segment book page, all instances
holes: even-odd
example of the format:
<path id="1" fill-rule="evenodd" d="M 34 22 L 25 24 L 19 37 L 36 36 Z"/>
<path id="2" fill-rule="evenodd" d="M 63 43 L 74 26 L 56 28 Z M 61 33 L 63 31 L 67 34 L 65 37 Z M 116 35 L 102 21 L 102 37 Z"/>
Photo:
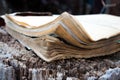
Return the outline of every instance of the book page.
<path id="1" fill-rule="evenodd" d="M 81 23 L 86 32 L 93 41 L 97 41 L 101 39 L 106 39 L 112 36 L 114 36 L 120 33 L 120 17 L 110 15 L 104 14 L 99 14 L 95 15 L 90 15 L 76 16 L 74 17 L 79 21 L 80 25 Z"/>

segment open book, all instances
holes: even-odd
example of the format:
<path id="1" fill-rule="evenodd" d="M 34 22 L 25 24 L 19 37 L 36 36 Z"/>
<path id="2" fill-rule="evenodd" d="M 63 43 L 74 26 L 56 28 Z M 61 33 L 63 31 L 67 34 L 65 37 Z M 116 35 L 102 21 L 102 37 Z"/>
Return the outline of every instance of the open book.
<path id="1" fill-rule="evenodd" d="M 108 55 L 114 53 L 118 51 L 120 51 L 120 43 L 119 45 L 120 39 L 120 17 L 105 14 L 89 15 L 83 15 L 75 16 L 70 14 L 66 12 L 64 12 L 64 13 L 60 15 L 46 16 L 16 16 L 12 14 L 8 14 L 4 16 L 6 23 L 6 29 L 9 34 L 18 40 L 25 46 L 31 49 L 40 57 L 46 61 L 48 61 L 48 62 L 53 60 L 69 58 L 73 57 L 78 58 L 88 58 L 98 56 Z"/>

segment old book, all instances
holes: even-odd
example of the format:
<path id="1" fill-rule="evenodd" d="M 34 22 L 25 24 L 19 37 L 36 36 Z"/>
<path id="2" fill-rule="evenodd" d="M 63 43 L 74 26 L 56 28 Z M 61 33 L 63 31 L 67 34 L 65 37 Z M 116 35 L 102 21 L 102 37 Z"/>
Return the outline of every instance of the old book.
<path id="1" fill-rule="evenodd" d="M 120 27 L 119 29 L 120 22 L 119 24 L 120 19 L 119 17 L 105 14 L 91 15 L 77 16 L 69 15 L 71 14 L 64 12 L 66 13 L 60 14 L 62 15 L 44 16 L 21 16 L 17 16 L 9 14 L 4 17 L 6 22 L 6 29 L 10 35 L 17 39 L 18 40 L 25 46 L 31 49 L 40 57 L 46 61 L 50 61 L 60 59 L 64 59 L 72 57 L 79 58 L 88 58 L 97 56 L 101 56 L 111 54 L 116 52 L 120 50 L 120 46 L 119 42 L 120 38 Z"/>

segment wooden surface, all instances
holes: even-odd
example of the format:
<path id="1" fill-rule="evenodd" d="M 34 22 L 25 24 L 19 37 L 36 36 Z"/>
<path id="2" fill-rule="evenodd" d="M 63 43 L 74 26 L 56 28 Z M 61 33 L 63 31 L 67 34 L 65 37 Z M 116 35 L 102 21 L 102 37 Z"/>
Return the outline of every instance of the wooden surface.
<path id="1" fill-rule="evenodd" d="M 120 80 L 119 75 L 116 75 L 116 71 L 117 69 L 117 74 L 119 73 L 120 63 L 120 53 L 118 52 L 114 54 L 108 56 L 85 59 L 77 59 L 73 58 L 62 60 L 53 61 L 49 63 L 48 63 L 44 61 L 40 58 L 34 54 L 34 52 L 26 50 L 23 45 L 22 45 L 16 40 L 7 33 L 3 27 L 0 27 L 0 80 L 42 80 L 55 80 L 53 79 L 62 80 L 69 80 L 67 79 L 75 80 L 79 80 L 98 79 L 105 79 L 116 80 L 114 79 Z M 112 75 L 110 76 L 104 77 L 104 74 L 107 75 L 106 70 L 108 70 L 110 68 L 114 69 L 111 72 Z"/>

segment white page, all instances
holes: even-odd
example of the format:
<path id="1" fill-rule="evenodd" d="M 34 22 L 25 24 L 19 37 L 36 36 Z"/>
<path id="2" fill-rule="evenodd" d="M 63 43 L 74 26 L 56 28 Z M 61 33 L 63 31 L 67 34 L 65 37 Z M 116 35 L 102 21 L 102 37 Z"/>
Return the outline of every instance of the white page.
<path id="1" fill-rule="evenodd" d="M 85 30 L 94 42 L 95 41 L 102 39 L 107 38 L 108 38 L 115 35 L 120 33 L 120 17 L 113 16 L 111 15 L 103 14 L 100 14 L 96 15 L 87 15 L 79 16 L 75 16 L 79 22 L 83 26 Z"/>

